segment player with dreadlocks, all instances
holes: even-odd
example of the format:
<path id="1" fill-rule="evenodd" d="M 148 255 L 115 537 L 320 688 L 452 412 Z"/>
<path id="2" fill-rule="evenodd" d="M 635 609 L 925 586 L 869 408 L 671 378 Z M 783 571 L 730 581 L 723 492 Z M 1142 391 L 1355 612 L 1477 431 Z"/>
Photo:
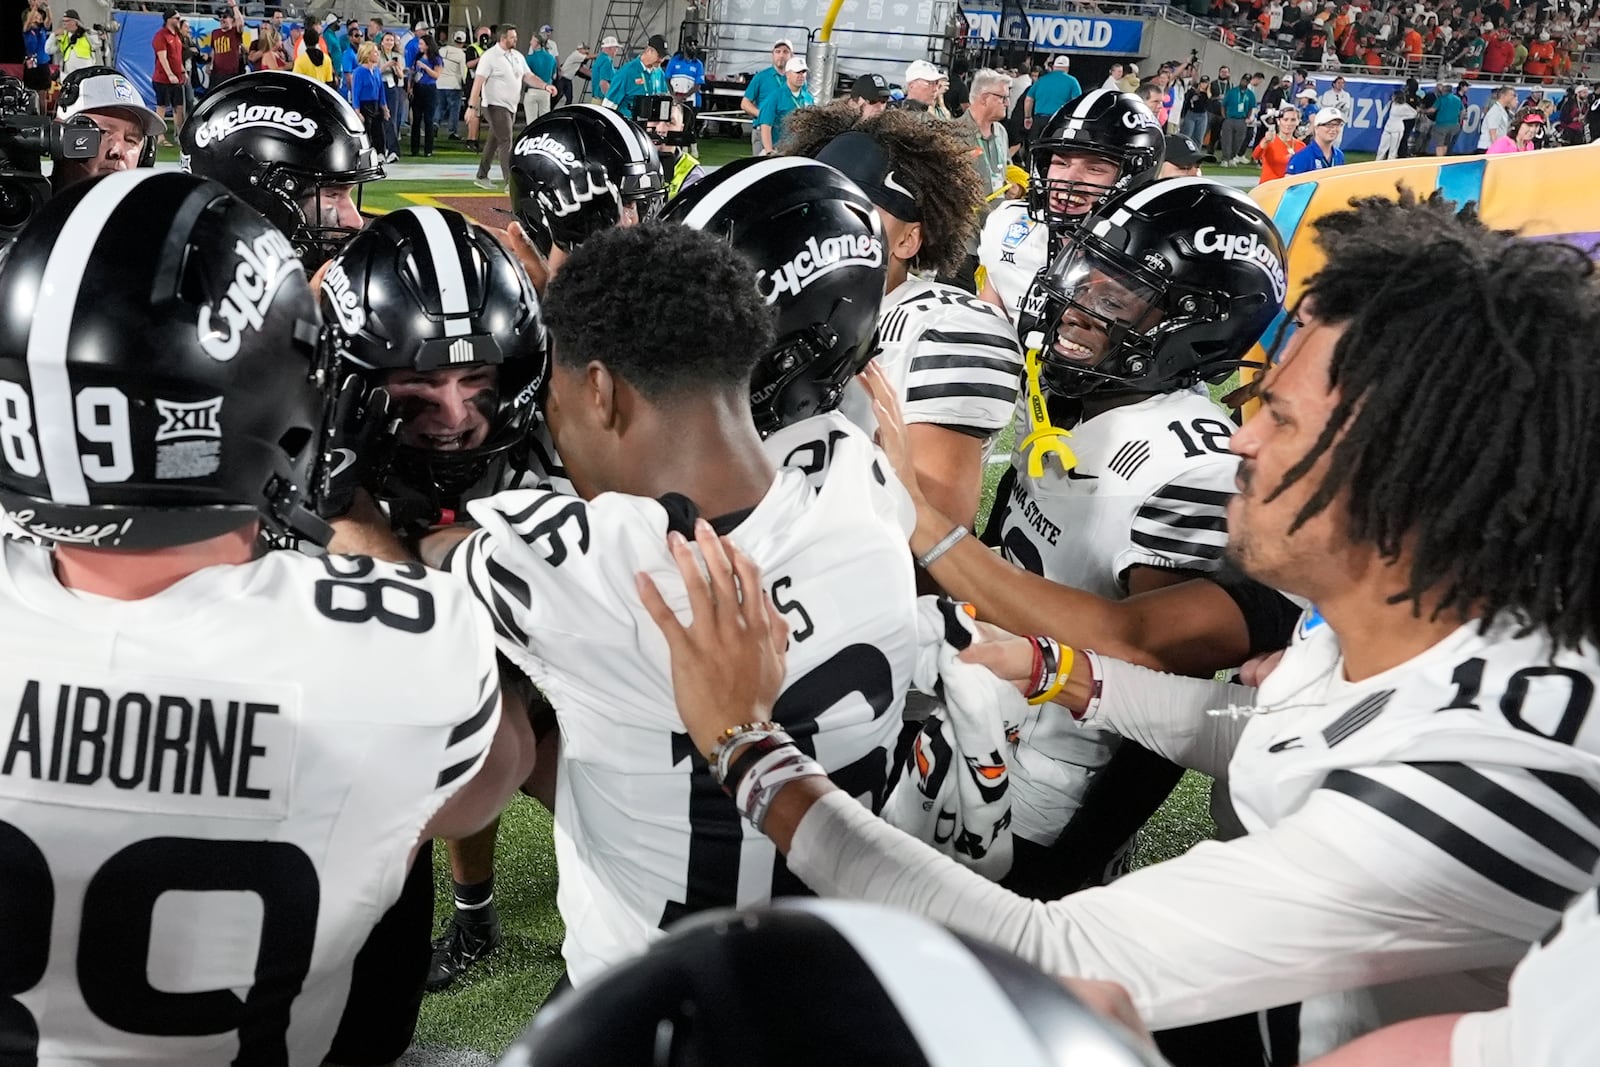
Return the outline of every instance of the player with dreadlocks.
<path id="1" fill-rule="evenodd" d="M 810 156 L 831 165 L 853 180 L 872 201 L 883 224 L 889 257 L 886 290 L 880 314 L 878 363 L 897 386 L 917 452 L 918 472 L 926 491 L 946 513 L 969 525 L 975 520 L 982 484 L 983 463 L 996 437 L 1012 418 L 1022 369 L 1022 355 L 1013 329 L 1001 310 L 951 286 L 911 274 L 944 274 L 959 265 L 974 233 L 983 191 L 952 126 L 930 123 L 905 111 L 888 111 L 863 121 L 858 110 L 843 106 L 800 110 L 788 120 L 782 154 Z M 840 411 L 870 434 L 876 425 L 865 389 L 853 384 L 842 400 Z"/>
<path id="2" fill-rule="evenodd" d="M 1049 691 L 1054 712 L 1113 729 L 1189 767 L 1224 778 L 1246 833 L 1051 903 L 1025 902 L 906 838 L 815 777 L 741 783 L 740 795 L 759 796 L 764 827 L 803 881 L 821 895 L 868 899 L 938 917 L 960 930 L 1017 950 L 1054 973 L 1121 981 L 1154 1030 L 1300 1001 L 1299 1049 L 1277 1050 L 1272 1062 L 1304 1062 L 1359 1033 L 1402 1018 L 1499 1007 L 1508 970 L 1592 878 L 1600 848 L 1600 718 L 1590 714 L 1600 672 L 1600 508 L 1592 488 L 1600 462 L 1600 364 L 1591 353 L 1600 313 L 1593 268 L 1579 248 L 1492 231 L 1442 203 L 1368 201 L 1318 222 L 1327 266 L 1309 282 L 1281 360 L 1265 374 L 1261 410 L 1233 435 L 1240 489 L 1229 509 L 1230 551 L 1253 577 L 1314 601 L 1273 673 L 1257 689 L 1165 675 L 1044 640 L 984 641 L 965 653 L 1030 692 Z M 730 702 L 728 693 L 763 691 L 737 676 L 750 650 L 724 639 L 703 669 L 724 672 L 710 688 L 680 659 L 673 672 L 690 738 L 706 752 L 725 727 L 765 717 L 767 698 Z M 892 389 L 874 384 L 884 448 L 901 471 L 908 467 Z M 699 539 L 715 582 L 729 562 L 713 537 Z M 924 553 L 948 532 L 919 523 L 911 549 Z M 677 655 L 687 649 L 668 612 L 654 611 Z M 762 618 L 751 618 L 746 643 L 771 642 Z"/>

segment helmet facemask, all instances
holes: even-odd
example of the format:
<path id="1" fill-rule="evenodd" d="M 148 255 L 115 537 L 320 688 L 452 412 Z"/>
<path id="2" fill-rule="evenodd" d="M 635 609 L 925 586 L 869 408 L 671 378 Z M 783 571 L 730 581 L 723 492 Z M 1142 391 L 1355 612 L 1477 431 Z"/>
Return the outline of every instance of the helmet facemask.
<path id="1" fill-rule="evenodd" d="M 1182 323 L 1167 317 L 1170 282 L 1080 234 L 1036 282 L 1022 330 L 1025 348 L 1039 351 L 1041 381 L 1048 393 L 1075 398 L 1099 391 L 1150 391 L 1155 383 L 1150 380 L 1155 368 L 1154 349 L 1163 335 Z"/>
<path id="2" fill-rule="evenodd" d="M 839 342 L 838 332 L 823 321 L 786 336 L 758 362 L 753 372 L 751 389 L 752 413 L 759 432 L 765 437 L 795 422 L 836 409 L 849 382 L 863 370 L 880 348 L 876 333 L 860 354 L 845 353 L 843 359 L 835 350 Z"/>

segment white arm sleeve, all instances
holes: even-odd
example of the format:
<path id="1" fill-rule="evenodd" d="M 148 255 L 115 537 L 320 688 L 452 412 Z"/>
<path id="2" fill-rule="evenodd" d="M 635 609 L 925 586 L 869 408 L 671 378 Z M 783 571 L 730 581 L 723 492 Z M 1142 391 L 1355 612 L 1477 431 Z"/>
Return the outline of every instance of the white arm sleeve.
<path id="1" fill-rule="evenodd" d="M 1485 934 L 1481 927 L 1455 917 L 1444 900 L 1427 907 L 1392 885 L 1367 873 L 1379 856 L 1403 872 L 1416 842 L 1402 830 L 1371 829 L 1360 842 L 1370 864 L 1357 866 L 1327 842 L 1350 824 L 1341 798 L 1318 790 L 1304 808 L 1268 831 L 1227 843 L 1203 842 L 1183 856 L 1130 874 L 1114 883 L 1046 904 L 1017 897 L 886 825 L 843 793 L 830 794 L 814 805 L 799 825 L 788 858 L 789 866 L 818 894 L 868 900 L 915 912 L 1010 950 L 1052 974 L 1114 980 L 1126 985 L 1147 1025 L 1157 1030 L 1235 1015 L 1326 993 L 1427 974 L 1510 962 L 1518 952 L 1514 941 Z"/>
<path id="2" fill-rule="evenodd" d="M 1103 683 L 1101 697 L 1086 721 L 1108 728 L 1175 763 L 1219 779 L 1225 779 L 1228 764 L 1249 716 L 1220 713 L 1233 706 L 1248 706 L 1254 703 L 1255 689 L 1244 686 L 1168 674 L 1102 656 L 1094 656 Z"/>

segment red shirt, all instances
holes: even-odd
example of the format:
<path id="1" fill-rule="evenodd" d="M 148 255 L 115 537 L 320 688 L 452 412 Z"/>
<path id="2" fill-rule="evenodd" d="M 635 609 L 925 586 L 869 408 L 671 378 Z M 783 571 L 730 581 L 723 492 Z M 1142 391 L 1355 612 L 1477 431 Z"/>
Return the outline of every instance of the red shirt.
<path id="1" fill-rule="evenodd" d="M 152 37 L 152 45 L 157 57 L 153 71 L 152 80 L 157 83 L 170 84 L 178 84 L 184 81 L 183 51 L 180 37 L 164 26 Z M 168 78 L 160 63 L 159 55 L 164 52 L 167 56 L 167 65 L 176 77 Z"/>
<path id="2" fill-rule="evenodd" d="M 1305 147 L 1304 142 L 1292 137 L 1286 140 L 1278 136 L 1269 140 L 1264 138 L 1258 145 L 1253 154 L 1255 159 L 1262 164 L 1260 180 L 1264 182 L 1284 177 L 1289 159 L 1294 153 Z"/>
<path id="3" fill-rule="evenodd" d="M 225 30 L 219 27 L 210 34 L 209 42 L 212 50 L 212 70 L 215 75 L 231 76 L 239 73 L 242 65 L 243 35 L 239 29 Z"/>

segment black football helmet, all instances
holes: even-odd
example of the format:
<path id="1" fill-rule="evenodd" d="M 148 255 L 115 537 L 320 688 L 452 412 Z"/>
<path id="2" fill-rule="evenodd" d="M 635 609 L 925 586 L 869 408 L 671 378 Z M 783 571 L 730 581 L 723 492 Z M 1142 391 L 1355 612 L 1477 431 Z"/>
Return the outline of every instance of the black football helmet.
<path id="1" fill-rule="evenodd" d="M 1115 198 L 1088 217 L 1037 280 L 1026 302 L 1020 330 L 1026 349 L 1038 350 L 1044 391 L 1063 396 L 1082 396 L 1092 391 L 1158 393 L 1221 380 L 1238 367 L 1281 309 L 1286 293 L 1286 249 L 1270 217 L 1247 196 L 1205 178 L 1181 178 L 1160 182 Z"/>
<path id="2" fill-rule="evenodd" d="M 852 902 L 793 899 L 776 906 L 741 912 L 718 910 L 687 918 L 646 952 L 546 1005 L 500 1062 L 501 1067 L 597 1067 L 624 1064 L 657 1067 L 727 1067 L 762 1064 L 888 1064 L 911 1067 L 960 1061 L 1009 1067 L 1153 1067 L 1159 1062 L 1076 1000 L 1056 981 L 998 948 L 903 913 Z"/>
<path id="3" fill-rule="evenodd" d="M 362 119 L 340 95 L 318 81 L 286 71 L 258 71 L 233 78 L 203 98 L 180 131 L 181 169 L 218 181 L 261 212 L 288 236 L 311 269 L 326 261 L 356 229 L 326 225 L 317 217 L 308 218 L 305 208 L 328 185 L 356 185 L 384 177 L 383 161 L 368 139 Z"/>
<path id="4" fill-rule="evenodd" d="M 640 222 L 656 217 L 665 199 L 665 183 L 660 158 L 646 131 L 615 111 L 589 103 L 558 108 L 528 125 L 512 150 L 509 188 L 512 211 L 542 255 L 548 255 L 553 244 L 568 252 L 592 234 L 618 224 L 629 208 Z"/>
<path id="5" fill-rule="evenodd" d="M 1159 122 L 1148 106 L 1135 95 L 1102 88 L 1084 94 L 1067 103 L 1047 121 L 1029 150 L 1030 176 L 1028 195 L 1029 216 L 1058 230 L 1072 228 L 1112 196 L 1135 189 L 1154 181 L 1165 156 L 1165 139 Z M 1118 177 L 1109 184 L 1049 178 L 1052 161 L 1060 152 L 1089 152 L 1117 163 Z M 1069 212 L 1061 207 L 1071 197 L 1093 202 L 1087 211 Z"/>
<path id="6" fill-rule="evenodd" d="M 490 232 L 452 210 L 414 206 L 377 218 L 332 259 L 321 283 L 321 304 L 336 354 L 374 389 L 383 387 L 390 373 L 399 370 L 426 372 L 481 364 L 499 367 L 495 387 L 479 395 L 490 429 L 484 442 L 470 449 L 432 450 L 402 444 L 395 449 L 393 474 L 407 490 L 443 505 L 483 478 L 493 458 L 520 444 L 536 418 L 537 399 L 548 372 L 549 348 L 535 290 L 520 263 Z M 392 411 L 403 422 L 415 413 L 401 400 Z M 383 497 L 383 486 L 367 487 Z"/>
<path id="7" fill-rule="evenodd" d="M 198 542 L 261 518 L 272 532 L 325 543 L 329 532 L 303 504 L 322 445 L 326 359 L 315 300 L 287 237 L 216 182 L 142 168 L 73 186 L 48 203 L 8 249 L 0 279 L 0 367 L 0 499 L 20 527 L 48 540 L 106 548 L 149 549 Z M 47 314 L 35 314 L 41 294 L 49 294 Z"/>
<path id="8" fill-rule="evenodd" d="M 765 435 L 797 421 L 836 408 L 848 383 L 877 352 L 877 320 L 887 274 L 887 259 L 881 222 L 870 198 L 848 178 L 829 165 L 803 157 L 774 157 L 733 162 L 680 193 L 662 218 L 722 236 L 756 268 L 755 281 L 767 304 L 776 308 L 776 343 L 757 364 L 752 377 L 752 410 L 758 427 Z"/>

